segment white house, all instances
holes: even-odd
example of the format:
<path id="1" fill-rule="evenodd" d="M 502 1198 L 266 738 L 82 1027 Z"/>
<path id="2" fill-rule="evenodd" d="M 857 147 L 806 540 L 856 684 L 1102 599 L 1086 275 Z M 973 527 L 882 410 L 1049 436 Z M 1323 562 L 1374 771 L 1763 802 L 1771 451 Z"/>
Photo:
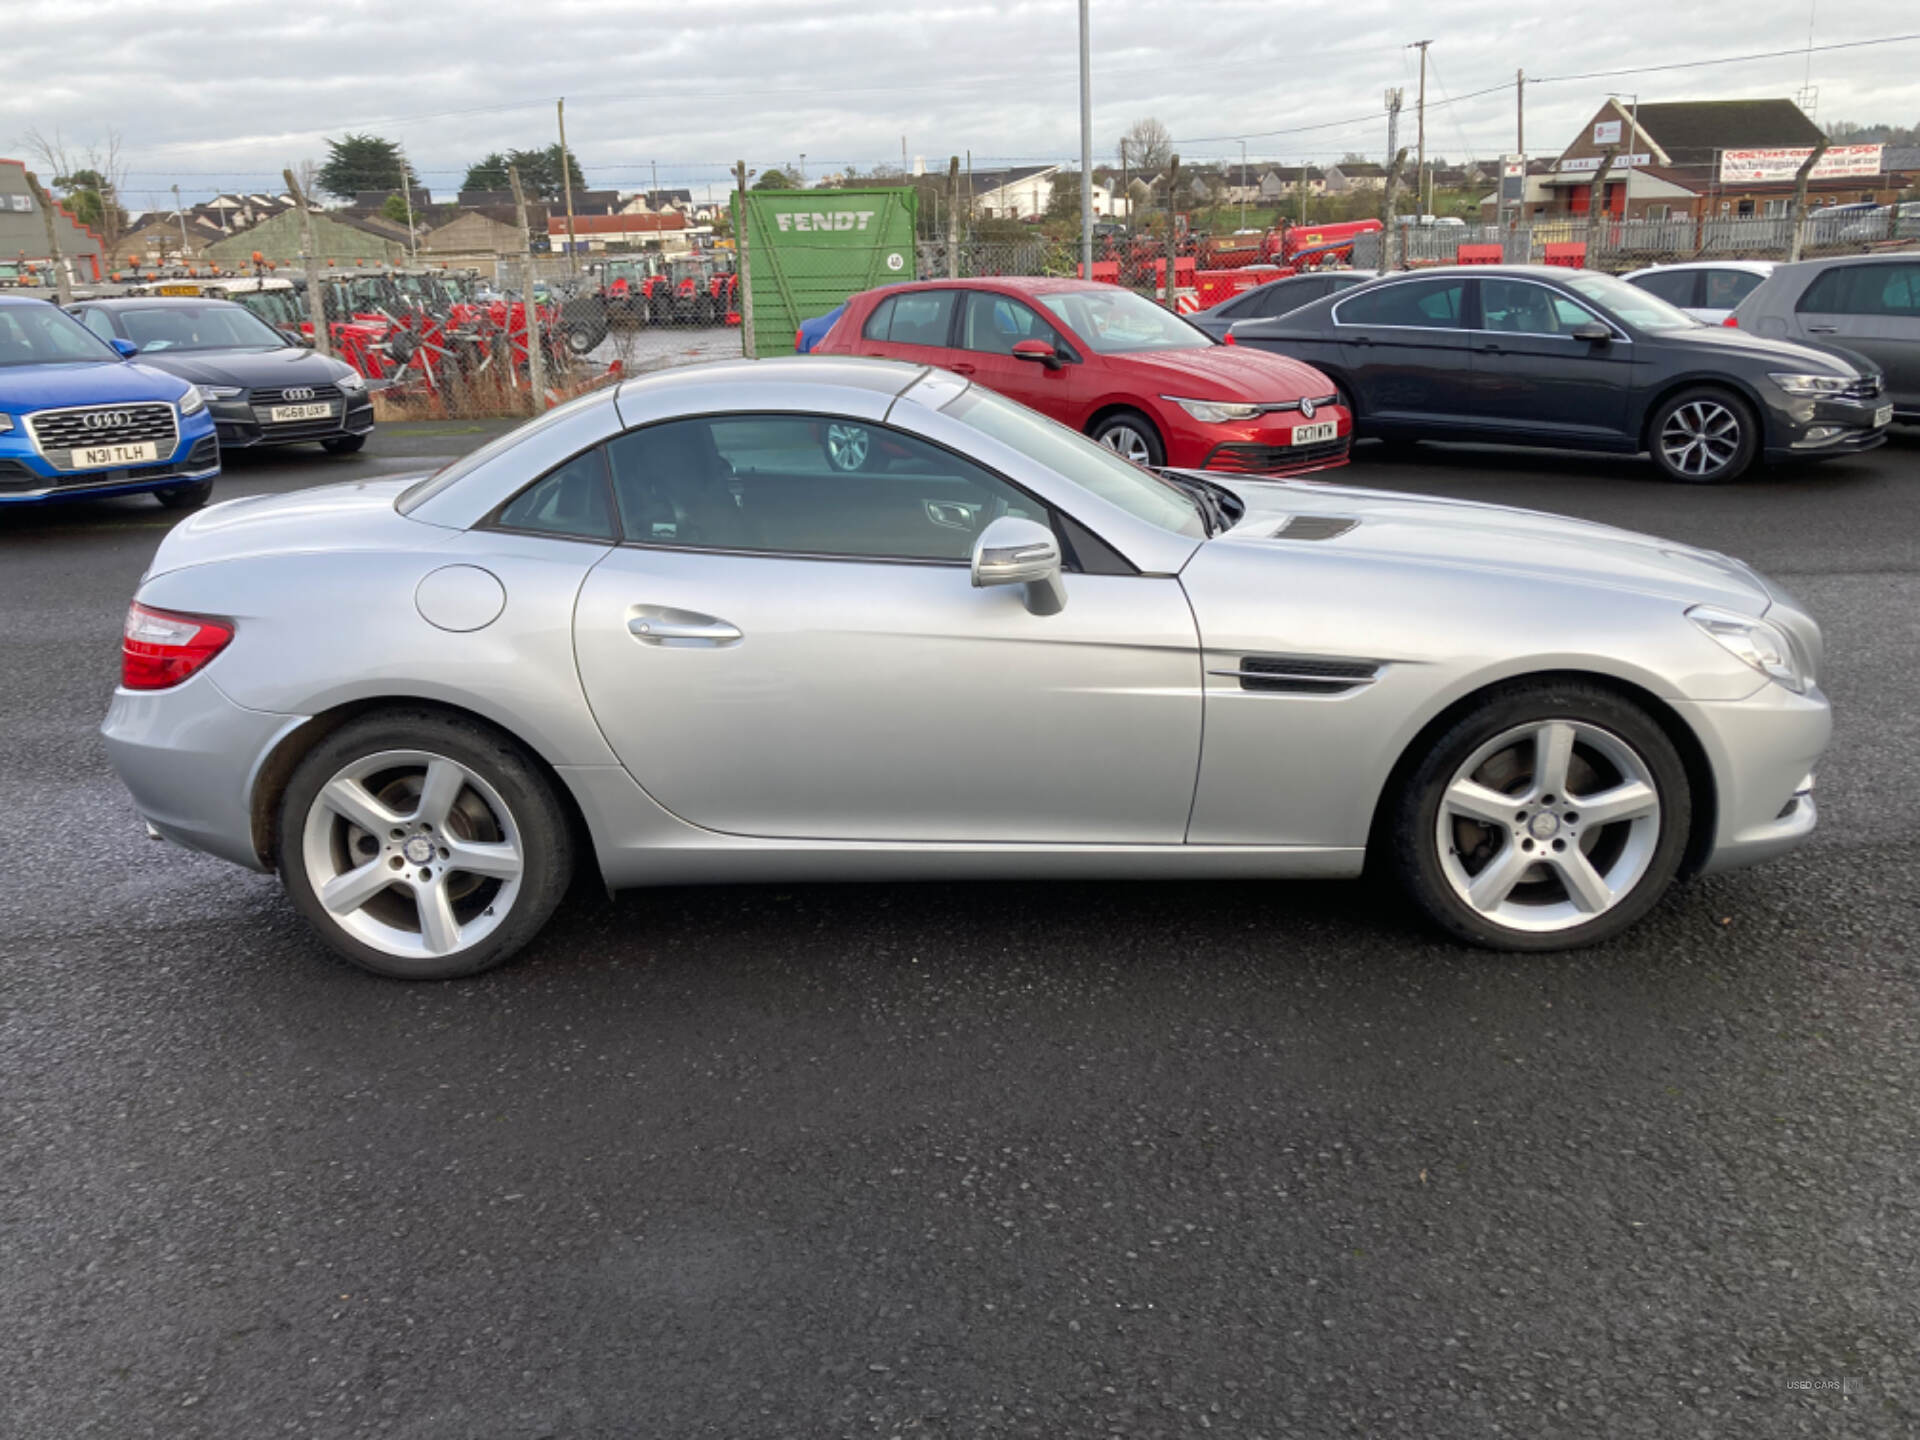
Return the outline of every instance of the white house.
<path id="1" fill-rule="evenodd" d="M 970 175 L 963 173 L 962 183 L 971 185 L 973 215 L 981 218 L 1004 218 L 1021 219 L 1040 216 L 1046 212 L 1052 197 L 1054 178 L 1062 168 L 1057 165 L 1030 166 L 998 171 L 973 171 Z"/>

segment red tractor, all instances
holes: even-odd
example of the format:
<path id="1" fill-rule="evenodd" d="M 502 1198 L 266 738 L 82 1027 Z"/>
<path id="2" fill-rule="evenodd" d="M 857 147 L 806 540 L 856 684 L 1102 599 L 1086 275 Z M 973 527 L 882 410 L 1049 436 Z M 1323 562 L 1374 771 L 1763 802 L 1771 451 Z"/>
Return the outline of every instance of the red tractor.
<path id="1" fill-rule="evenodd" d="M 708 326 L 720 323 L 730 307 L 726 283 L 731 277 L 721 273 L 713 256 L 705 254 L 695 254 L 676 257 L 668 262 L 671 285 L 671 318 L 673 323 L 683 325 Z"/>
<path id="2" fill-rule="evenodd" d="M 1293 224 L 1283 221 L 1267 235 L 1258 261 L 1307 269 L 1351 264 L 1355 240 L 1359 235 L 1382 232 L 1383 226 L 1377 218 L 1316 225 Z"/>
<path id="3" fill-rule="evenodd" d="M 600 288 L 598 292 L 605 306 L 609 320 L 619 320 L 638 325 L 650 325 L 663 322 L 671 311 L 670 294 L 672 284 L 665 261 L 658 254 L 649 254 L 611 259 L 599 267 Z"/>

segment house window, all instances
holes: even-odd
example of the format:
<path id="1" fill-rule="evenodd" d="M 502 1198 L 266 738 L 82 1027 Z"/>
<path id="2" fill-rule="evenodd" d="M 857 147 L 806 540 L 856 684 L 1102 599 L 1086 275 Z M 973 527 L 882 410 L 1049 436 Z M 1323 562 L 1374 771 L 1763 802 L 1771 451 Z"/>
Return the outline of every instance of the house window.
<path id="1" fill-rule="evenodd" d="M 1650 221 L 1664 221 L 1670 218 L 1670 207 L 1665 204 L 1654 205 L 1650 204 L 1644 209 L 1644 218 Z"/>
<path id="2" fill-rule="evenodd" d="M 1765 201 L 1765 215 L 1769 218 L 1781 218 L 1789 214 L 1789 201 L 1783 198 L 1776 198 Z"/>
<path id="3" fill-rule="evenodd" d="M 1737 214 L 1741 217 L 1750 217 L 1756 212 L 1753 199 L 1748 198 L 1739 200 Z"/>

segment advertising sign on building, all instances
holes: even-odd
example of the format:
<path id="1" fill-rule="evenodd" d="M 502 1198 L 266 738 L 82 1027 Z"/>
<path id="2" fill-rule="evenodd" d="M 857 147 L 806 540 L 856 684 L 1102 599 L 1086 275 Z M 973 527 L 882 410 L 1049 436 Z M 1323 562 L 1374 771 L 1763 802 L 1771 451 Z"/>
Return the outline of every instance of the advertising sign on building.
<path id="1" fill-rule="evenodd" d="M 1594 144 L 1603 145 L 1617 144 L 1621 142 L 1623 133 L 1623 122 L 1616 120 L 1596 122 L 1593 128 L 1592 140 Z"/>
<path id="2" fill-rule="evenodd" d="M 1602 156 L 1562 158 L 1556 165 L 1557 172 L 1565 174 L 1592 173 L 1599 169 Z M 1652 163 L 1652 154 L 1644 153 L 1614 157 L 1609 173 L 1637 167 L 1644 167 Z"/>
<path id="3" fill-rule="evenodd" d="M 1719 177 L 1720 183 L 1766 183 L 1793 182 L 1800 167 L 1812 152 L 1812 147 L 1729 150 L 1722 152 Z M 1882 172 L 1883 145 L 1879 144 L 1831 146 L 1811 170 L 1810 179 L 1818 180 L 1876 176 Z"/>

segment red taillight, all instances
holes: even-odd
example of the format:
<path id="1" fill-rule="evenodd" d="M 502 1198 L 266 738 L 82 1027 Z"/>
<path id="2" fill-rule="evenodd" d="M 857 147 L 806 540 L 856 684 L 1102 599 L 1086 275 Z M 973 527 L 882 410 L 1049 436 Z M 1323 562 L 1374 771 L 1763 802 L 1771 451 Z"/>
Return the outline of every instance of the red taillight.
<path id="1" fill-rule="evenodd" d="M 1223 337 L 1223 343 L 1227 345 L 1237 345 L 1237 341 L 1230 329 Z"/>
<path id="2" fill-rule="evenodd" d="M 156 690 L 176 686 L 200 670 L 232 640 L 234 631 L 230 624 L 205 617 L 163 611 L 135 603 L 130 606 L 123 633 L 122 687 L 137 690 Z"/>
<path id="3" fill-rule="evenodd" d="M 1739 328 L 1736 316 L 1730 313 L 1722 323 L 1723 327 Z"/>

